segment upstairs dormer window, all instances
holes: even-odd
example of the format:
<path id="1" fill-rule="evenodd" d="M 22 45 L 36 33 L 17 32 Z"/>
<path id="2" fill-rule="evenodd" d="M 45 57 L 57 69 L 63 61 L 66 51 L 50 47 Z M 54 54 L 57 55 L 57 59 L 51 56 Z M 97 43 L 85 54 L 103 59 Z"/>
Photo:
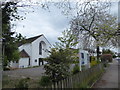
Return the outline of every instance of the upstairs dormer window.
<path id="1" fill-rule="evenodd" d="M 39 46 L 39 55 L 42 55 L 42 45 L 40 41 Z"/>

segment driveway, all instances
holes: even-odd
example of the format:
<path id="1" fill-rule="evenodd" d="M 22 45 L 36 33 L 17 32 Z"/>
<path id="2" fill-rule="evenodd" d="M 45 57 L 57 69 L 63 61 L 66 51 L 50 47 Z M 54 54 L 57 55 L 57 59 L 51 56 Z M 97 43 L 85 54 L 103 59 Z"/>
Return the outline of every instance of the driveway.
<path id="1" fill-rule="evenodd" d="M 102 77 L 93 87 L 94 88 L 118 88 L 118 61 L 114 60 L 113 59 L 113 63 L 111 63 L 109 67 L 107 69 L 105 73 Z"/>
<path id="2" fill-rule="evenodd" d="M 39 66 L 41 67 L 28 68 L 24 69 L 20 69 L 8 71 L 3 71 L 3 75 L 7 75 L 11 77 L 15 77 L 13 78 L 17 77 L 15 78 L 22 77 L 27 77 L 36 78 L 40 78 L 40 76 L 42 76 L 45 71 L 43 67 L 44 66 Z"/>

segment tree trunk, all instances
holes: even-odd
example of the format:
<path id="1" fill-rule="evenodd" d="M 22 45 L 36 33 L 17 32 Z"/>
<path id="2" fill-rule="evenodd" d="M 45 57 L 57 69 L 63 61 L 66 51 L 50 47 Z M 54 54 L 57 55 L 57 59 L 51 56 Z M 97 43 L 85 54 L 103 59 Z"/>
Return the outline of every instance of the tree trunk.
<path id="1" fill-rule="evenodd" d="M 100 56 L 99 55 L 99 46 L 97 46 L 97 59 L 98 61 Z"/>

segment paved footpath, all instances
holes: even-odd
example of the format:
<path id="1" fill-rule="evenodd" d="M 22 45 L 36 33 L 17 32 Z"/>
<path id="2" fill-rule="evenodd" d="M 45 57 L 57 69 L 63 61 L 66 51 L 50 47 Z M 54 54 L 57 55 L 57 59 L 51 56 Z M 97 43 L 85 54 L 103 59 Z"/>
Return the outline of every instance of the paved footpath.
<path id="1" fill-rule="evenodd" d="M 118 88 L 118 62 L 115 60 L 113 60 L 113 64 L 112 62 L 109 67 L 108 67 L 106 71 L 101 78 L 93 87 L 94 88 Z"/>

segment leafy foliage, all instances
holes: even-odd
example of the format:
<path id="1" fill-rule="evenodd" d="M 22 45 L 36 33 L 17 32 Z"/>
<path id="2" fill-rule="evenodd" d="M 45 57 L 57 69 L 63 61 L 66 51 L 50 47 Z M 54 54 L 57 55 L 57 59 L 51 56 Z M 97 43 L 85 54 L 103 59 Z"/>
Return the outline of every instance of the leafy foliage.
<path id="1" fill-rule="evenodd" d="M 18 34 L 16 34 L 15 39 L 16 44 L 20 43 L 18 42 L 25 43 L 26 42 L 25 38 L 27 37 L 23 37 L 20 33 Z"/>
<path id="2" fill-rule="evenodd" d="M 44 67 L 46 71 L 45 73 L 49 76 L 52 82 L 55 82 L 65 78 L 70 75 L 70 67 L 69 69 L 71 62 L 72 64 L 75 59 L 76 61 L 76 57 L 75 56 L 77 52 L 77 50 L 73 50 L 72 47 L 73 46 L 74 46 L 77 44 L 72 41 L 74 41 L 74 37 L 72 33 L 71 35 L 71 31 L 67 30 L 66 29 L 63 33 L 63 36 L 58 38 L 59 42 L 58 42 L 53 46 L 56 47 L 51 50 L 51 55 L 47 58 L 45 60 L 47 63 Z"/>
<path id="3" fill-rule="evenodd" d="M 24 78 L 26 79 L 21 79 L 16 85 L 15 83 L 15 88 L 27 89 L 28 88 L 28 84 L 29 78 Z"/>
<path id="4" fill-rule="evenodd" d="M 90 65 L 92 67 L 100 63 L 99 59 L 98 61 L 97 58 L 95 56 L 91 56 L 91 60 Z"/>
<path id="5" fill-rule="evenodd" d="M 13 24 L 11 24 L 11 21 L 15 20 L 19 20 L 23 18 L 22 17 L 18 15 L 17 8 L 17 3 L 16 3 L 12 1 L 8 2 L 2 2 L 2 8 L 1 6 L 2 10 L 2 30 L 3 30 L 2 34 L 3 38 L 3 46 L 4 60 L 3 65 L 4 67 L 9 65 L 7 64 L 11 61 L 17 61 L 19 59 L 19 55 L 18 48 L 16 43 L 16 39 L 20 38 L 18 37 L 16 37 L 12 36 L 16 33 L 12 31 L 13 26 L 16 26 Z"/>
<path id="6" fill-rule="evenodd" d="M 62 14 L 64 14 L 66 16 L 73 16 L 73 17 L 70 23 L 70 29 L 75 36 L 76 34 L 76 42 L 81 36 L 81 42 L 82 40 L 84 44 L 82 46 L 84 49 L 89 48 L 92 46 L 95 47 L 97 47 L 97 57 L 99 61 L 100 52 L 99 54 L 99 47 L 104 46 L 111 46 L 111 45 L 116 47 L 117 45 L 118 40 L 117 39 L 117 29 L 118 24 L 117 21 L 117 17 L 110 14 L 111 2 L 109 1 L 103 3 L 101 0 L 85 0 L 83 1 L 81 0 L 74 2 L 74 4 L 69 0 L 60 0 L 60 2 L 51 2 L 53 3 L 47 2 L 43 3 L 44 6 L 48 8 L 52 5 L 54 4 L 57 8 L 61 9 Z"/>
<path id="7" fill-rule="evenodd" d="M 102 46 L 110 46 L 110 43 L 108 45 L 108 41 L 109 42 L 113 42 L 113 38 L 116 36 L 117 28 L 117 21 L 116 17 L 113 16 L 108 13 L 108 11 L 110 7 L 111 3 L 109 2 L 102 3 L 98 0 L 94 0 L 90 1 L 87 1 L 80 4 L 80 6 L 77 6 L 81 9 L 78 9 L 77 16 L 76 16 L 71 20 L 71 24 L 70 28 L 73 32 L 73 34 L 75 34 L 78 38 L 79 39 L 81 33 L 81 37 L 83 34 L 83 39 L 81 39 L 85 42 L 82 42 L 89 45 L 86 46 L 90 47 L 91 45 L 93 46 L 97 46 L 97 57 L 99 60 L 99 47 Z M 87 43 L 86 42 L 87 39 Z M 94 2 L 95 1 L 97 2 Z M 89 42 L 91 43 L 88 43 Z"/>
<path id="8" fill-rule="evenodd" d="M 80 68 L 78 64 L 75 64 L 75 65 L 72 72 L 74 74 L 78 73 L 80 71 L 79 67 Z"/>
<path id="9" fill-rule="evenodd" d="M 90 64 L 91 68 L 92 67 L 98 64 L 96 60 L 92 60 Z"/>
<path id="10" fill-rule="evenodd" d="M 67 55 L 69 51 L 67 50 L 63 50 L 61 49 L 57 51 L 58 50 L 53 49 L 51 52 L 51 53 L 50 57 L 46 58 L 46 60 L 44 60 L 48 62 L 44 67 L 46 71 L 45 73 L 49 76 L 51 77 L 49 78 L 53 81 L 51 82 L 55 82 L 65 78 L 68 76 L 69 76 L 70 72 L 69 71 L 69 65 L 71 60 L 70 60 L 68 55 L 67 57 Z"/>
<path id="11" fill-rule="evenodd" d="M 72 31 L 67 29 L 68 30 L 64 30 L 62 33 L 62 36 L 57 38 L 59 39 L 58 40 L 61 42 L 56 42 L 54 46 L 56 49 L 62 49 L 60 48 L 68 49 L 69 47 L 69 49 L 75 46 L 77 46 L 75 45 L 79 43 L 77 42 L 75 42 L 76 37 L 74 37 L 76 36 L 72 34 Z"/>
<path id="12" fill-rule="evenodd" d="M 51 82 L 49 77 L 47 76 L 42 76 L 39 83 L 41 86 L 48 86 Z"/>
<path id="13" fill-rule="evenodd" d="M 94 61 L 96 60 L 96 57 L 95 56 L 91 56 L 91 60 Z"/>

